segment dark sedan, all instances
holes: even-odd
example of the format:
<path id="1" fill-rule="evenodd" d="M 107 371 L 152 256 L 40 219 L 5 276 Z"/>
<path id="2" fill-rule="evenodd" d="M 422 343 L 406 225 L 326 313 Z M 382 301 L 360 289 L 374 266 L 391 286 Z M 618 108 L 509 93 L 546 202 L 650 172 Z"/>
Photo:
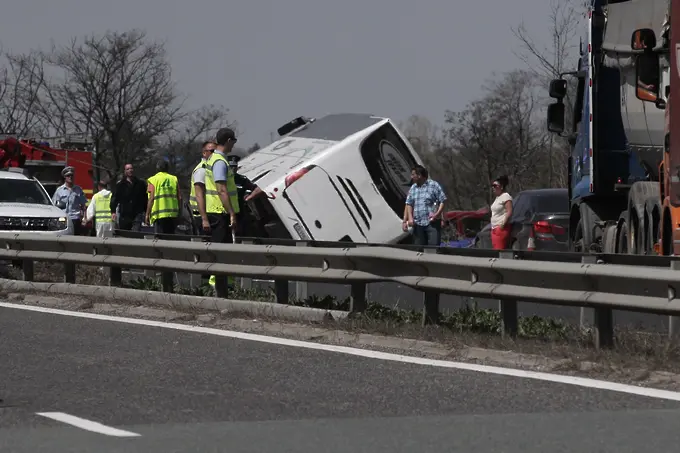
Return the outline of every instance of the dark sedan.
<path id="1" fill-rule="evenodd" d="M 523 191 L 513 197 L 513 211 L 510 221 L 512 228 L 510 243 L 513 250 L 568 251 L 569 200 L 567 189 L 538 189 Z M 491 225 L 489 224 L 478 233 L 475 242 L 475 248 L 492 248 L 490 233 Z"/>

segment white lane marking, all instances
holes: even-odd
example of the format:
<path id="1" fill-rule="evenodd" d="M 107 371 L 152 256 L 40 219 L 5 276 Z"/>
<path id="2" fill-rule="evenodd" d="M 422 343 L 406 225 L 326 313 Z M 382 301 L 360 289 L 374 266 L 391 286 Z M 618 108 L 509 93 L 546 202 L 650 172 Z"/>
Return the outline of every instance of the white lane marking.
<path id="1" fill-rule="evenodd" d="M 141 435 L 136 433 L 113 428 L 99 423 L 60 412 L 42 412 L 36 414 L 45 417 L 67 424 L 89 431 L 105 435 L 117 437 L 140 437 Z"/>
<path id="2" fill-rule="evenodd" d="M 550 382 L 618 392 L 667 400 L 680 401 L 680 392 L 650 388 L 594 379 L 509 368 L 416 357 L 356 348 L 301 341 L 255 334 L 173 323 L 73 311 L 11 303 L 0 302 L 0 307 L 90 319 L 164 328 L 188 332 L 198 333 L 285 346 L 297 347 L 345 354 L 375 359 L 430 366 L 522 378 L 540 380 Z"/>

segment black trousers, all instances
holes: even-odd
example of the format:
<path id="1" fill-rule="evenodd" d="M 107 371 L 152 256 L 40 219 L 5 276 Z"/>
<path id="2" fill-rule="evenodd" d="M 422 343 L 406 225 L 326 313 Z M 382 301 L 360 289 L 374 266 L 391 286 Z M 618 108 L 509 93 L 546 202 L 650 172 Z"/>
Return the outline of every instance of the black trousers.
<path id="1" fill-rule="evenodd" d="M 118 228 L 122 230 L 126 230 L 130 231 L 139 232 L 141 231 L 141 226 L 144 219 L 144 213 L 139 213 L 132 217 L 127 216 L 123 217 L 123 216 L 119 217 L 118 224 Z"/>
<path id="2" fill-rule="evenodd" d="M 197 231 L 199 235 L 210 236 L 211 242 L 218 243 L 233 243 L 230 225 L 230 218 L 228 214 L 208 214 L 208 220 L 210 224 L 210 232 L 203 231 L 201 216 L 194 216 L 192 220 L 193 220 L 195 231 Z M 216 287 L 219 279 L 222 280 L 226 288 L 227 280 L 226 276 L 222 276 L 216 275 Z M 202 278 L 207 280 L 211 276 L 207 274 L 203 274 Z"/>
<path id="3" fill-rule="evenodd" d="M 87 236 L 89 232 L 87 228 L 81 224 L 82 220 L 83 219 L 74 219 L 72 221 L 74 229 L 74 235 L 77 236 Z"/>
<path id="4" fill-rule="evenodd" d="M 154 223 L 154 232 L 157 234 L 175 234 L 176 229 L 177 225 L 177 217 L 170 217 L 168 218 L 157 219 Z"/>

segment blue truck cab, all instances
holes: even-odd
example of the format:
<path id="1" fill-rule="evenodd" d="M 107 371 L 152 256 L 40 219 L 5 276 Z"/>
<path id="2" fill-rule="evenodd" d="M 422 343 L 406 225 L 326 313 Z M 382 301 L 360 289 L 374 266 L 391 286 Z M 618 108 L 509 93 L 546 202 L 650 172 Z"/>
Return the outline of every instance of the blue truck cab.
<path id="1" fill-rule="evenodd" d="M 645 211 L 648 203 L 658 199 L 658 168 L 663 156 L 664 124 L 663 99 L 656 105 L 637 98 L 635 52 L 631 46 L 631 36 L 641 23 L 648 23 L 650 28 L 661 29 L 668 0 L 626 0 L 620 1 L 592 0 L 587 8 L 578 64 L 575 71 L 563 74 L 550 84 L 550 96 L 558 100 L 548 107 L 548 131 L 564 136 L 569 142 L 568 172 L 570 207 L 570 250 L 582 252 L 593 251 L 621 253 L 642 247 L 650 249 L 653 240 L 643 228 L 648 220 L 646 211 L 631 217 L 631 211 Z M 569 102 L 573 115 L 569 120 L 569 129 L 565 132 L 565 102 Z M 631 228 L 635 228 L 636 239 L 631 237 Z M 635 226 L 630 222 L 635 217 Z"/>

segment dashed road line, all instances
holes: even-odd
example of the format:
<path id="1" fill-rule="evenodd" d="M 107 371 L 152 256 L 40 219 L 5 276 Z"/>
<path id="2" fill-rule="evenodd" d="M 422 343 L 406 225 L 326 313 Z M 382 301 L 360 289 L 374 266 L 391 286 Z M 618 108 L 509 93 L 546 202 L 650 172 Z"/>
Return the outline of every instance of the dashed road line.
<path id="1" fill-rule="evenodd" d="M 97 422 L 85 419 L 61 412 L 39 412 L 37 415 L 52 419 L 81 429 L 109 436 L 118 437 L 140 437 L 140 434 L 107 426 Z"/>

